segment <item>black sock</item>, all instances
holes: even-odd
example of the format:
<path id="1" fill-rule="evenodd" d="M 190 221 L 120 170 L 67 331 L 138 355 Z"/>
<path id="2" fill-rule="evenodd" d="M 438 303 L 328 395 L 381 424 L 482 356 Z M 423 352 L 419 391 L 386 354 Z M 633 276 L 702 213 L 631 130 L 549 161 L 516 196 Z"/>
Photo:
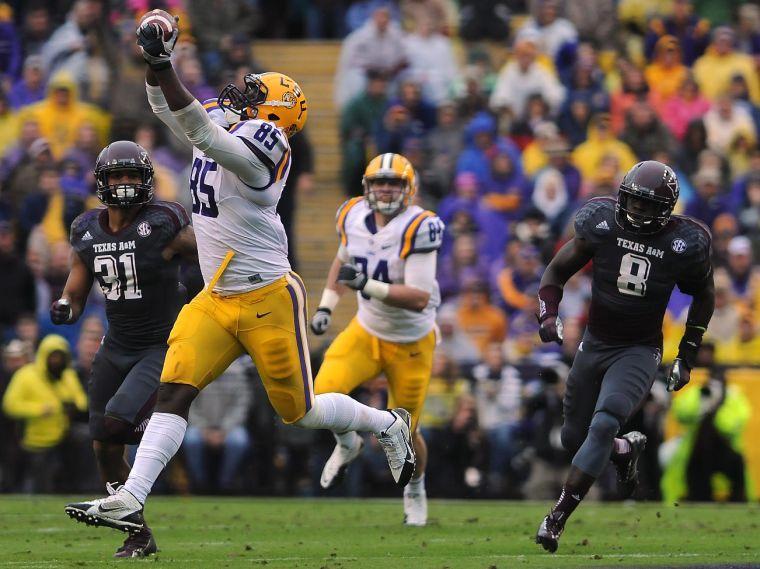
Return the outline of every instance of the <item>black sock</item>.
<path id="1" fill-rule="evenodd" d="M 572 466 L 566 482 L 563 488 L 559 499 L 553 508 L 552 513 L 555 520 L 563 525 L 584 498 L 593 484 L 595 479 L 574 466 Z"/>

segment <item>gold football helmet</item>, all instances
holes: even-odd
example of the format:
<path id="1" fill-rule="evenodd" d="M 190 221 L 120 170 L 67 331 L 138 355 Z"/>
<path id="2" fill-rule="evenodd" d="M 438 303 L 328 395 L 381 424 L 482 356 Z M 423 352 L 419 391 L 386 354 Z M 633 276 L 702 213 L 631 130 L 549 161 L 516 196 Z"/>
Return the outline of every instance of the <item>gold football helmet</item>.
<path id="1" fill-rule="evenodd" d="M 281 73 L 267 72 L 260 74 L 248 74 L 244 76 L 245 90 L 241 91 L 235 84 L 231 83 L 224 88 L 218 98 L 218 105 L 225 111 L 226 115 L 237 115 L 241 120 L 258 119 L 271 122 L 284 131 L 287 136 L 291 136 L 303 128 L 308 114 L 307 100 L 299 85 L 291 78 Z"/>
<path id="2" fill-rule="evenodd" d="M 402 212 L 409 206 L 417 188 L 417 182 L 415 172 L 410 162 L 402 154 L 386 153 L 377 156 L 371 160 L 367 166 L 362 180 L 364 191 L 364 196 L 371 209 L 385 215 L 392 216 Z M 382 183 L 385 187 L 390 186 L 391 190 L 386 194 L 380 194 L 375 187 Z"/>

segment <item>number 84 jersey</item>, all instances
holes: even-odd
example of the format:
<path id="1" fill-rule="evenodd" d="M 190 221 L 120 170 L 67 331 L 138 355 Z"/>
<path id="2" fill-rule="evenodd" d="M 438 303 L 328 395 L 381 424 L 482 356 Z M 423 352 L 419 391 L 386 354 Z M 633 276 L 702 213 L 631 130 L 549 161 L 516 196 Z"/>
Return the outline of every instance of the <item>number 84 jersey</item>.
<path id="1" fill-rule="evenodd" d="M 592 199 L 577 212 L 575 220 L 575 236 L 588 242 L 593 247 L 593 288 L 588 320 L 588 330 L 595 338 L 612 345 L 644 345 L 662 347 L 662 323 L 673 288 L 676 284 L 682 292 L 692 295 L 702 290 L 712 276 L 710 231 L 700 222 L 686 216 L 673 215 L 667 225 L 656 234 L 646 235 L 626 231 L 617 224 L 615 216 L 616 201 L 610 197 Z"/>
<path id="2" fill-rule="evenodd" d="M 363 198 L 358 197 L 347 201 L 339 208 L 336 219 L 342 252 L 347 252 L 351 262 L 359 266 L 369 278 L 392 284 L 403 284 L 406 262 L 410 255 L 437 251 L 441 245 L 444 227 L 443 222 L 433 213 L 416 206 L 410 206 L 380 229 L 376 227 L 374 213 Z M 435 280 L 428 305 L 421 313 L 392 306 L 358 292 L 358 322 L 370 333 L 383 340 L 402 343 L 413 342 L 427 335 L 435 325 L 436 309 L 440 302 L 439 284 Z"/>

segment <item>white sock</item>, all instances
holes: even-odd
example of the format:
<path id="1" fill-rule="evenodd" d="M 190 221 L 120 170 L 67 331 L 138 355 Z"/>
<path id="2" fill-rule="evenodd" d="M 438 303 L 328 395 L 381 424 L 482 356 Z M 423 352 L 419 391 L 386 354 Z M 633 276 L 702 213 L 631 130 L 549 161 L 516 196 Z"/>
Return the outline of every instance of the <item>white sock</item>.
<path id="1" fill-rule="evenodd" d="M 341 445 L 347 448 L 352 447 L 356 444 L 356 439 L 359 435 L 354 431 L 349 431 L 345 433 L 339 433 L 333 432 L 334 437 L 338 445 Z"/>
<path id="2" fill-rule="evenodd" d="M 144 433 L 136 455 L 135 461 L 125 485 L 125 489 L 135 496 L 140 503 L 144 503 L 154 484 L 161 472 L 180 447 L 184 437 L 188 422 L 183 418 L 177 415 L 169 413 L 153 413 Z"/>
<path id="3" fill-rule="evenodd" d="M 404 493 L 425 493 L 425 486 L 424 482 L 425 478 L 424 472 L 419 478 L 412 478 L 404 489 Z"/>
<path id="4" fill-rule="evenodd" d="M 305 416 L 296 423 L 300 427 L 316 429 L 328 429 L 338 433 L 345 433 L 349 431 L 370 432 L 378 434 L 385 430 L 393 424 L 395 417 L 387 411 L 381 410 L 366 406 L 343 394 L 335 393 L 328 393 L 315 396 L 313 407 Z"/>

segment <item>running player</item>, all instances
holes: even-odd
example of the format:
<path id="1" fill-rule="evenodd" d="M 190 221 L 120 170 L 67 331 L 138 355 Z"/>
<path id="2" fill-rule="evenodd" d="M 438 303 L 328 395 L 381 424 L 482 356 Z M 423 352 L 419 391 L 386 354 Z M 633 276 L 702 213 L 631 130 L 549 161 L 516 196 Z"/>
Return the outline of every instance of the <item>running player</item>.
<path id="1" fill-rule="evenodd" d="M 434 330 L 436 309 L 441 300 L 436 279 L 437 251 L 441 243 L 444 227 L 442 221 L 431 212 L 410 204 L 416 189 L 415 173 L 409 161 L 401 155 L 389 153 L 375 157 L 368 165 L 363 178 L 364 196 L 348 200 L 338 210 L 336 222 L 341 244 L 329 272 L 320 304 L 311 322 L 314 334 L 323 334 L 330 324 L 331 314 L 347 287 L 357 291 L 358 314 L 330 346 L 315 381 L 316 393 L 350 393 L 360 385 L 382 373 L 388 378 L 390 406 L 400 406 L 411 413 L 414 442 L 418 462 L 415 475 L 404 489 L 404 521 L 407 525 L 424 526 L 427 520 L 427 504 L 424 480 L 427 447 L 417 428 L 429 382 L 436 339 Z M 337 443 L 334 451 L 324 467 L 320 481 L 323 488 L 330 488 L 341 480 L 349 463 L 360 454 L 363 443 L 362 438 L 354 431 L 334 433 Z"/>
<path id="2" fill-rule="evenodd" d="M 403 408 L 383 411 L 364 406 L 345 395 L 333 393 L 314 396 L 306 334 L 306 291 L 299 277 L 291 272 L 287 259 L 287 238 L 275 209 L 291 168 L 288 138 L 304 126 L 308 103 L 297 83 L 281 73 L 247 74 L 244 91 L 231 83 L 220 94 L 217 105 L 226 115 L 228 130 L 211 121 L 205 108 L 185 88 L 174 71 L 170 58 L 179 29 L 175 26 L 166 38 L 159 24 L 148 22 L 138 28 L 138 43 L 149 66 L 146 75 L 148 98 L 154 112 L 175 134 L 188 140 L 194 148 L 190 187 L 193 198 L 193 221 L 198 240 L 199 261 L 207 287 L 182 310 L 171 333 L 155 411 L 147 427 L 127 482 L 109 497 L 67 506 L 75 516 L 92 525 L 104 525 L 127 531 L 139 531 L 144 526 L 143 505 L 157 477 L 180 446 L 186 429 L 189 406 L 200 390 L 222 373 L 232 361 L 247 351 L 253 358 L 272 405 L 285 422 L 308 428 L 325 428 L 340 432 L 357 430 L 374 432 L 385 451 L 395 481 L 405 487 L 414 471 L 415 457 L 410 435 L 411 416 Z"/>
<path id="3" fill-rule="evenodd" d="M 631 497 L 638 483 L 637 461 L 646 444 L 646 436 L 636 431 L 617 436 L 632 414 L 642 405 L 654 381 L 662 351 L 662 321 L 674 286 L 693 297 L 678 354 L 668 377 L 668 390 L 678 390 L 688 383 L 700 343 L 714 310 L 714 296 L 710 232 L 699 220 L 671 214 L 679 196 L 678 180 L 670 167 L 655 161 L 644 161 L 633 166 L 621 183 L 617 199 L 603 197 L 590 200 L 575 216 L 575 237 L 562 247 L 545 270 L 539 291 L 541 340 L 562 343 L 562 324 L 557 312 L 566 281 L 593 260 L 593 288 L 587 328 L 567 380 L 561 437 L 563 446 L 575 455 L 559 500 L 540 525 L 535 541 L 554 553 L 567 520 L 611 459 L 617 469 L 619 494 L 623 498 Z"/>
<path id="4" fill-rule="evenodd" d="M 86 212 L 75 219 L 71 228 L 72 260 L 70 273 L 61 298 L 52 304 L 50 312 L 54 324 L 72 324 L 81 315 L 94 280 L 98 283 L 105 297 L 108 331 L 94 360 L 89 381 L 89 425 L 98 466 L 104 482 L 122 485 L 128 477 L 129 467 L 124 458 L 125 444 L 138 444 L 154 406 L 170 330 L 185 300 L 184 288 L 179 283 L 179 264 L 182 257 L 198 262 L 194 235 L 187 213 L 178 203 L 154 200 L 153 168 L 148 154 L 142 147 L 131 141 L 117 141 L 103 149 L 97 159 L 94 171 L 98 197 L 107 207 Z M 143 530 L 127 537 L 124 544 L 116 553 L 115 557 L 140 557 L 156 552 L 156 544 L 147 524 Z"/>

